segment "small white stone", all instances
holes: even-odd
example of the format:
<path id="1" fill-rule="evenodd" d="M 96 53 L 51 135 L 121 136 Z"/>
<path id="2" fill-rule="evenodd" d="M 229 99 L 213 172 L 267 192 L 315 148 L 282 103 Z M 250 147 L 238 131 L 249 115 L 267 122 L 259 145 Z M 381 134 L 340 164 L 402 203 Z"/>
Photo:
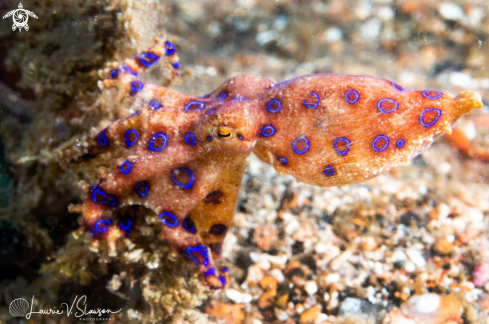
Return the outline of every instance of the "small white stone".
<path id="1" fill-rule="evenodd" d="M 270 271 L 270 275 L 274 278 L 280 283 L 284 282 L 285 278 L 281 270 L 277 268 Z"/>
<path id="2" fill-rule="evenodd" d="M 267 31 L 262 32 L 258 34 L 257 34 L 255 39 L 258 44 L 262 46 L 267 44 L 278 38 L 278 32 L 275 30 L 269 30 Z"/>
<path id="3" fill-rule="evenodd" d="M 417 268 L 421 268 L 425 267 L 426 263 L 426 261 L 423 257 L 420 252 L 416 250 L 411 248 L 406 250 L 406 253 L 410 259 L 416 266 Z"/>
<path id="4" fill-rule="evenodd" d="M 236 303 L 250 303 L 252 299 L 252 296 L 249 294 L 240 292 L 234 289 L 228 288 L 230 289 L 226 289 L 226 296 L 231 300 Z"/>
<path id="5" fill-rule="evenodd" d="M 308 281 L 305 286 L 304 288 L 306 292 L 310 295 L 314 295 L 317 291 L 318 289 L 317 285 L 315 281 Z"/>
<path id="6" fill-rule="evenodd" d="M 278 320 L 281 321 L 285 321 L 289 318 L 287 313 L 281 309 L 279 308 L 275 308 L 275 315 L 276 315 Z"/>
<path id="7" fill-rule="evenodd" d="M 331 27 L 325 31 L 323 36 L 326 41 L 331 43 L 334 42 L 340 41 L 343 37 L 343 33 L 341 29 L 336 27 Z"/>
<path id="8" fill-rule="evenodd" d="M 470 207 L 469 210 L 468 215 L 471 221 L 472 222 L 477 224 L 478 223 L 482 223 L 484 218 L 484 215 L 482 211 L 477 208 Z"/>
<path id="9" fill-rule="evenodd" d="M 412 262 L 407 262 L 404 267 L 405 271 L 409 273 L 411 273 L 415 271 L 416 269 L 416 267 L 414 263 Z"/>
<path id="10" fill-rule="evenodd" d="M 435 312 L 439 308 L 440 304 L 440 298 L 437 294 L 429 293 L 422 295 L 416 295 L 410 298 L 407 303 L 403 305 L 402 309 L 404 314 L 412 318 L 416 317 L 416 315 L 420 315 L 429 314 Z"/>
<path id="11" fill-rule="evenodd" d="M 404 261 L 408 258 L 407 257 L 405 253 L 402 249 L 396 249 L 394 253 L 391 258 L 392 258 L 392 262 Z"/>
<path id="12" fill-rule="evenodd" d="M 137 249 L 129 253 L 125 253 L 126 258 L 131 261 L 138 261 L 141 257 L 142 254 L 144 250 L 142 249 Z"/>
<path id="13" fill-rule="evenodd" d="M 449 83 L 454 86 L 463 87 L 461 88 L 466 88 L 472 84 L 472 77 L 468 74 L 460 72 L 451 72 L 449 75 Z"/>
<path id="14" fill-rule="evenodd" d="M 463 10 L 459 5 L 452 3 L 441 3 L 439 6 L 439 11 L 442 16 L 446 19 L 453 20 L 459 20 L 463 19 L 465 15 Z"/>
<path id="15" fill-rule="evenodd" d="M 328 275 L 325 279 L 328 284 L 339 282 L 340 278 L 340 275 L 337 273 L 332 273 Z"/>
<path id="16" fill-rule="evenodd" d="M 287 263 L 288 259 L 287 255 L 275 256 L 270 255 L 266 254 L 267 256 L 268 261 L 273 264 L 278 265 L 283 267 Z"/>
<path id="17" fill-rule="evenodd" d="M 424 184 L 423 184 L 419 186 L 418 190 L 420 194 L 425 195 L 428 193 L 428 189 L 426 185 Z"/>
<path id="18" fill-rule="evenodd" d="M 383 7 L 382 7 L 378 10 L 377 15 L 381 20 L 385 21 L 389 21 L 393 19 L 395 15 L 395 14 L 394 10 L 390 7 L 389 6 L 385 6 Z"/>
<path id="19" fill-rule="evenodd" d="M 344 315 L 353 314 L 359 313 L 361 310 L 362 299 L 347 297 L 342 303 L 340 307 L 340 313 Z"/>
<path id="20" fill-rule="evenodd" d="M 450 207 L 447 205 L 443 203 L 442 203 L 437 206 L 438 218 L 439 219 L 441 220 L 447 218 L 450 213 Z"/>
<path id="21" fill-rule="evenodd" d="M 471 27 L 476 28 L 480 28 L 483 19 L 486 15 L 486 13 L 484 9 L 479 7 L 476 7 L 471 10 L 468 16 Z"/>
<path id="22" fill-rule="evenodd" d="M 365 23 L 360 27 L 360 33 L 362 37 L 363 38 L 367 40 L 375 40 L 379 35 L 382 29 L 382 22 L 377 18 L 371 18 Z"/>

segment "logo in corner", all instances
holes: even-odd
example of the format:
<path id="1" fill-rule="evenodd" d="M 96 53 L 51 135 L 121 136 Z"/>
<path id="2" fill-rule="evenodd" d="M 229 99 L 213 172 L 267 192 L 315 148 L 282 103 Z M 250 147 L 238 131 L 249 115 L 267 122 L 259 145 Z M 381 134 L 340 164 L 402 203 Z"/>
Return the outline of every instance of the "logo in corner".
<path id="1" fill-rule="evenodd" d="M 3 19 L 7 18 L 11 16 L 13 17 L 13 21 L 12 30 L 15 31 L 18 27 L 19 31 L 21 31 L 23 27 L 27 32 L 29 29 L 29 27 L 27 23 L 28 21 L 28 17 L 30 16 L 37 19 L 38 17 L 32 12 L 28 10 L 23 9 L 23 5 L 19 2 L 18 9 L 10 11 L 10 12 L 3 16 Z"/>
<path id="2" fill-rule="evenodd" d="M 26 316 L 29 312 L 29 307 L 30 307 L 29 303 L 26 299 L 22 298 L 17 298 L 10 303 L 9 310 L 10 314 L 14 317 L 22 317 Z"/>

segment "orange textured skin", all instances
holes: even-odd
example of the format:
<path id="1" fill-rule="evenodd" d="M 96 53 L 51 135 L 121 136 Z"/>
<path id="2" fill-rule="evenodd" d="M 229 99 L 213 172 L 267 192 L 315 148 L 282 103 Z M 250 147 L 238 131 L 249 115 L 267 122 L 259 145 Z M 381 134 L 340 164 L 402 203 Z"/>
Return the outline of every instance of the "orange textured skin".
<path id="1" fill-rule="evenodd" d="M 202 97 L 193 97 L 162 87 L 145 83 L 129 72 L 142 73 L 146 68 L 135 58 L 124 61 L 131 68 L 101 82 L 104 88 L 117 88 L 121 100 L 128 97 L 137 98 L 144 104 L 135 114 L 114 122 L 97 136 L 90 138 L 83 152 L 67 153 L 60 160 L 65 163 L 120 149 L 124 151 L 122 160 L 114 160 L 113 170 L 92 187 L 85 186 L 87 198 L 82 208 L 84 228 L 92 233 L 96 241 L 107 240 L 112 255 L 116 254 L 116 240 L 125 237 L 140 221 L 113 218 L 114 209 L 127 205 L 142 205 L 152 210 L 160 217 L 165 239 L 196 263 L 204 281 L 214 289 L 226 285 L 227 273 L 220 260 L 222 242 L 232 223 L 247 156 L 253 152 L 263 161 L 272 165 L 279 173 L 292 175 L 299 181 L 323 187 L 357 183 L 373 177 L 396 165 L 404 164 L 428 147 L 440 135 L 451 132 L 451 125 L 471 109 L 482 107 L 480 96 L 473 92 L 461 92 L 456 98 L 446 92 L 406 90 L 394 83 L 378 77 L 328 74 L 318 74 L 300 77 L 278 84 L 269 79 L 257 76 L 241 75 L 229 79 L 209 95 Z M 164 51 L 157 46 L 148 51 L 160 57 Z M 157 99 L 162 105 L 156 108 L 153 99 Z M 111 71 L 105 70 L 102 75 L 109 76 Z M 164 146 L 161 135 L 167 136 Z"/>

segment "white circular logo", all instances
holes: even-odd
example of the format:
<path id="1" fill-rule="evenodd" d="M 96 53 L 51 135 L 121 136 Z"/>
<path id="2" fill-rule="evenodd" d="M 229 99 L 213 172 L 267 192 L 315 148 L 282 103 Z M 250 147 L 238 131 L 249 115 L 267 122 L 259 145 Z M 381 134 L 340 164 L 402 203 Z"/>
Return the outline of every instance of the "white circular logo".
<path id="1" fill-rule="evenodd" d="M 29 310 L 29 303 L 26 299 L 22 298 L 19 298 L 14 300 L 10 303 L 9 310 L 10 314 L 14 317 L 23 317 L 27 315 Z"/>
<path id="2" fill-rule="evenodd" d="M 29 27 L 27 23 L 28 21 L 28 17 L 30 16 L 37 19 L 38 17 L 32 12 L 28 10 L 23 9 L 23 5 L 19 2 L 18 9 L 10 11 L 5 16 L 4 14 L 3 19 L 13 16 L 13 22 L 12 29 L 14 32 L 17 28 L 20 32 L 23 28 L 27 31 L 29 30 Z"/>

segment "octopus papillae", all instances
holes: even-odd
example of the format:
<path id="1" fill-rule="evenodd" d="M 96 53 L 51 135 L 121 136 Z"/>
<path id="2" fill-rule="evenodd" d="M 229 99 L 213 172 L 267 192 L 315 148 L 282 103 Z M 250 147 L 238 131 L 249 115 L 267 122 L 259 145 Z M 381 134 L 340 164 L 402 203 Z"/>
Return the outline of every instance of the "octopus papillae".
<path id="1" fill-rule="evenodd" d="M 111 255 L 116 255 L 116 242 L 130 234 L 141 221 L 129 217 L 118 219 L 113 214 L 117 208 L 129 205 L 142 205 L 158 214 L 164 236 L 176 249 L 195 263 L 203 281 L 209 286 L 217 289 L 227 285 L 228 272 L 221 259 L 223 241 L 232 223 L 247 157 L 253 152 L 261 161 L 272 165 L 278 173 L 292 175 L 299 181 L 322 187 L 338 186 L 362 182 L 376 176 L 394 166 L 404 164 L 430 146 L 435 139 L 445 133 L 451 133 L 451 127 L 462 115 L 482 106 L 480 95 L 469 91 L 460 92 L 456 97 L 447 92 L 428 90 L 408 90 L 396 83 L 376 76 L 329 74 L 322 73 L 303 76 L 279 83 L 261 76 L 237 75 L 227 80 L 210 94 L 198 98 L 139 80 L 139 75 L 165 56 L 174 73 L 178 73 L 179 65 L 174 45 L 166 39 L 135 57 L 113 65 L 102 72 L 101 88 L 116 88 L 119 98 L 130 97 L 137 98 L 144 104 L 134 114 L 114 122 L 94 136 L 88 136 L 86 147 L 79 147 L 61 155 L 60 161 L 66 163 L 93 158 L 102 153 L 123 149 L 122 159 L 113 159 L 113 169 L 102 176 L 97 184 L 84 187 L 87 197 L 81 209 L 84 230 L 92 234 L 95 242 L 106 240 Z"/>

